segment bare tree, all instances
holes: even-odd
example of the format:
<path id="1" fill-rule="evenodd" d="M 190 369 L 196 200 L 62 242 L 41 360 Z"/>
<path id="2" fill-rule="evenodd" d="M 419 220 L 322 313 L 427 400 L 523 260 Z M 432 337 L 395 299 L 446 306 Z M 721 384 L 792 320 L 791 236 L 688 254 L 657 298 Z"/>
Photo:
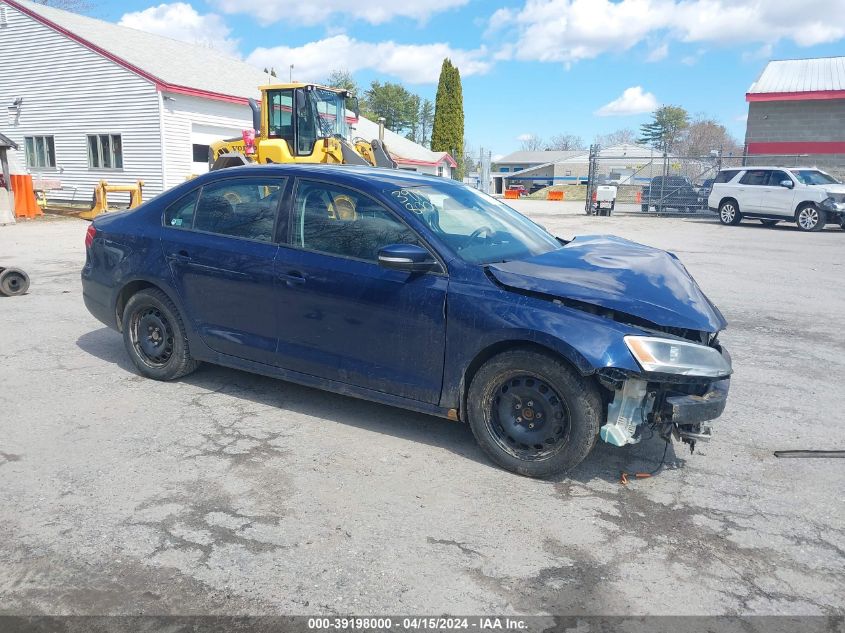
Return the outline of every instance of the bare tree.
<path id="1" fill-rule="evenodd" d="M 547 147 L 548 150 L 563 151 L 584 150 L 585 146 L 583 140 L 580 136 L 569 134 L 557 134 L 559 135 L 552 136 Z"/>
<path id="2" fill-rule="evenodd" d="M 639 135 L 635 130 L 628 128 L 623 128 L 607 134 L 601 135 L 597 135 L 595 138 L 595 143 L 603 147 L 608 147 L 625 144 L 636 144 Z"/>
<path id="3" fill-rule="evenodd" d="M 531 134 L 520 137 L 521 143 L 521 151 L 542 151 L 546 149 L 546 144 L 541 138 L 533 134 Z"/>
<path id="4" fill-rule="evenodd" d="M 76 13 L 86 13 L 90 11 L 94 8 L 94 3 L 87 0 L 34 0 L 36 4 L 38 4 Z"/>
<path id="5" fill-rule="evenodd" d="M 690 124 L 678 145 L 678 153 L 687 156 L 708 156 L 715 151 L 721 151 L 726 155 L 732 154 L 737 155 L 742 154 L 742 145 L 728 131 L 725 126 L 713 119 L 698 113 Z"/>

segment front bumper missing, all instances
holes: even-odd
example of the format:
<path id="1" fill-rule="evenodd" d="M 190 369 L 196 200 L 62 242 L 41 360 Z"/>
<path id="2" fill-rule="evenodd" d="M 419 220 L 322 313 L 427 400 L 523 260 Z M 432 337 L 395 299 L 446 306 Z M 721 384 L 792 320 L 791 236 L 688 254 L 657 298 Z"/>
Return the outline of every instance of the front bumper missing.
<path id="1" fill-rule="evenodd" d="M 614 384 L 604 381 L 605 386 L 614 387 L 614 397 L 609 405 L 607 422 L 600 430 L 600 439 L 617 446 L 639 443 L 644 427 L 648 425 L 668 441 L 672 437 L 693 446 L 699 441 L 708 441 L 712 438 L 711 428 L 702 423 L 719 417 L 725 409 L 730 385 L 730 377 L 707 383 L 679 383 L 645 380 L 631 376 Z"/>
<path id="2" fill-rule="evenodd" d="M 672 422 L 680 426 L 687 425 L 693 425 L 717 418 L 722 414 L 725 408 L 731 379 L 724 379 L 710 385 L 710 389 L 702 396 L 684 394 L 668 395 L 665 400 L 663 419 L 668 422 Z"/>

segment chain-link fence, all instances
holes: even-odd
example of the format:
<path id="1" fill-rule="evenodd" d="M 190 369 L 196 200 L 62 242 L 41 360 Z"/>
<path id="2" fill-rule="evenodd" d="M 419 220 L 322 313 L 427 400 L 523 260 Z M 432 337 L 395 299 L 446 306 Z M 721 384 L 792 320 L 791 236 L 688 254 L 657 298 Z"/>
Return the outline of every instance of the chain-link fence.
<path id="1" fill-rule="evenodd" d="M 709 214 L 708 199 L 714 179 L 721 169 L 751 165 L 788 166 L 808 165 L 808 156 L 788 155 L 724 156 L 718 150 L 704 156 L 682 156 L 657 152 L 602 150 L 595 145 L 590 148 L 585 201 L 585 211 L 590 214 L 600 212 L 601 201 L 613 193 L 604 187 L 615 187 L 614 211 L 647 212 L 662 214 Z"/>

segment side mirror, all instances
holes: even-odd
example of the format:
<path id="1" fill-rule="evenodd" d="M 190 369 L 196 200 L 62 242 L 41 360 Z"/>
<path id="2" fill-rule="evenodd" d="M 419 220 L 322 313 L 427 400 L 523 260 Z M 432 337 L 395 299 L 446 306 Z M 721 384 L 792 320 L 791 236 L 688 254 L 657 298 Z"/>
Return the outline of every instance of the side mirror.
<path id="1" fill-rule="evenodd" d="M 415 244 L 394 244 L 383 247 L 378 253 L 378 262 L 380 266 L 388 269 L 409 272 L 423 272 L 431 270 L 437 267 L 437 262 L 428 250 Z"/>
<path id="2" fill-rule="evenodd" d="M 786 187 L 784 188 L 792 189 L 794 186 L 793 180 L 788 179 L 780 181 L 780 186 L 782 187 Z"/>

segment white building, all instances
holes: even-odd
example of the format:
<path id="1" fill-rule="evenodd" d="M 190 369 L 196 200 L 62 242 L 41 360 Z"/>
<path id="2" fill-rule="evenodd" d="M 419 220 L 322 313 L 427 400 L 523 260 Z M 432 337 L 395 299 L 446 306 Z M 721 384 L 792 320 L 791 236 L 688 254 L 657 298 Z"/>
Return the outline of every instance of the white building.
<path id="1" fill-rule="evenodd" d="M 253 124 L 247 98 L 259 98 L 258 86 L 269 79 L 261 70 L 203 46 L 190 44 L 22 0 L 0 0 L 0 92 L 8 118 L 0 121 L 0 130 L 22 148 L 20 160 L 34 176 L 60 180 L 63 188 L 50 195 L 57 199 L 87 201 L 99 180 L 122 185 L 144 180 L 146 199 L 207 169 L 207 149 L 211 141 L 238 136 Z M 384 141 L 401 168 L 449 176 L 454 162 L 448 154 L 434 153 L 388 131 Z M 377 134 L 377 125 L 362 119 L 355 134 L 362 136 Z"/>

